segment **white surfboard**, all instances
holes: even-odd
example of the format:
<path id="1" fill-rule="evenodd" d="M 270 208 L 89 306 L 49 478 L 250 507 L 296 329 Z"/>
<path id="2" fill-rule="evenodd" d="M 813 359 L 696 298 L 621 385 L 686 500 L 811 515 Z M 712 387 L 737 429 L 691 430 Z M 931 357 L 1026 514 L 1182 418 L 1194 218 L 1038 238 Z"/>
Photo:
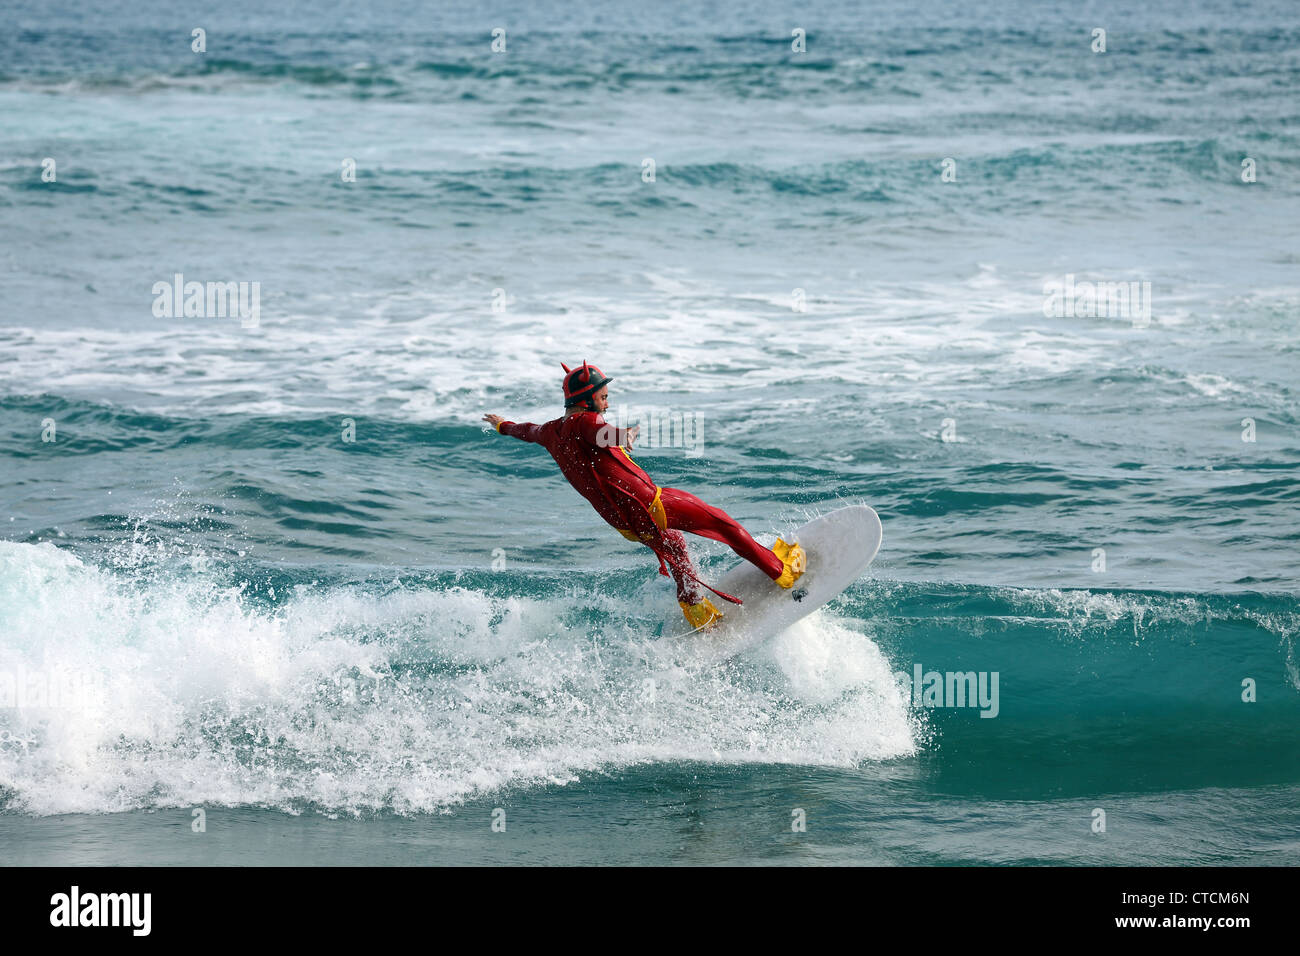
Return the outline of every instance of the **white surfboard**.
<path id="1" fill-rule="evenodd" d="M 712 660 L 732 657 L 769 639 L 831 600 L 855 582 L 876 555 L 882 542 L 883 529 L 877 513 L 869 506 L 850 506 L 831 512 L 804 525 L 783 539 L 800 545 L 807 554 L 808 567 L 791 589 L 783 589 L 753 564 L 743 561 L 712 585 L 743 600 L 740 606 L 708 594 L 724 617 L 714 628 L 691 630 L 679 612 L 668 630 L 676 640 L 689 644 L 692 652 Z"/>

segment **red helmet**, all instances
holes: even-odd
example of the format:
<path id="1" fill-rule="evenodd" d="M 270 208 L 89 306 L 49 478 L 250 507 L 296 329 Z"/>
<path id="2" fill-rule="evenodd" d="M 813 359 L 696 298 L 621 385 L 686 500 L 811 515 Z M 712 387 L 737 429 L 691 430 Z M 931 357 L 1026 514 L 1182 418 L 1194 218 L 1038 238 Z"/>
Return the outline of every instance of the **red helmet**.
<path id="1" fill-rule="evenodd" d="M 584 360 L 582 366 L 571 370 L 566 364 L 560 363 L 567 374 L 562 382 L 566 409 L 575 405 L 582 404 L 590 410 L 596 410 L 592 398 L 595 392 L 612 380 L 604 375 L 598 367 L 589 364 Z"/>

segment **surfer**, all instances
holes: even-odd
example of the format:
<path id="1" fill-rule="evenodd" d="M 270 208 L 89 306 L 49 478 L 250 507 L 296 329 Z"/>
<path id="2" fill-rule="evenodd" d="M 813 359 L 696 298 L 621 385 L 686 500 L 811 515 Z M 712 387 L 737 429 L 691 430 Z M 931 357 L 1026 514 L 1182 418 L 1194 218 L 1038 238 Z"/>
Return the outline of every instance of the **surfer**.
<path id="1" fill-rule="evenodd" d="M 778 585 L 789 590 L 806 569 L 806 554 L 797 543 L 787 543 L 778 538 L 771 550 L 757 543 L 743 527 L 723 511 L 684 490 L 657 486 L 629 454 L 640 428 L 623 429 L 607 424 L 601 414 L 608 409 L 608 378 L 596 367 L 585 362 L 574 370 L 562 363 L 565 416 L 540 424 L 511 422 L 491 413 L 483 417 L 498 433 L 543 445 L 554 458 L 567 480 L 591 503 L 600 516 L 628 539 L 644 544 L 658 555 L 661 575 L 671 574 L 676 584 L 677 599 L 688 622 L 695 628 L 714 626 L 723 615 L 699 589 L 701 585 L 726 600 L 739 604 L 740 599 L 710 587 L 699 579 L 689 555 L 683 531 L 725 542 L 741 557 L 758 567 Z"/>

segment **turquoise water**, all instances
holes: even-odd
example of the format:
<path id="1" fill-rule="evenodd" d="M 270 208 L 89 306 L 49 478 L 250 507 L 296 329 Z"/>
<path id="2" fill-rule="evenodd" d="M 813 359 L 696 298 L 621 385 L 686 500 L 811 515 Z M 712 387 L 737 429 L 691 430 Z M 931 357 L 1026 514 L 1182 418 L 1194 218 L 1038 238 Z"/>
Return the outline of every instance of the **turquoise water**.
<path id="1" fill-rule="evenodd" d="M 1300 822 L 1297 376 L 1300 33 L 1286 4 L 999 5 L 936 8 L 728 5 L 709 11 L 480 6 L 329 12 L 234 3 L 219 11 L 166 7 L 4 9 L 15 29 L 0 36 L 0 275 L 0 842 L 6 862 L 1294 863 Z M 718 667 L 662 633 L 677 605 L 653 558 L 604 526 L 541 450 L 491 434 L 483 413 L 539 422 L 559 414 L 560 364 L 587 358 L 612 375 L 611 410 L 625 421 L 691 421 L 698 444 L 646 447 L 636 456 L 660 485 L 687 488 L 728 511 L 765 542 L 845 503 L 870 503 L 885 522 L 881 555 L 844 596 L 765 646 Z M 155 282 L 259 282 L 260 318 L 154 315 Z M 1050 315 L 1046 288 L 1069 281 L 1150 283 L 1150 314 Z M 924 706 L 898 680 L 915 669 L 997 677 L 997 706 Z M 716 578 L 735 560 L 719 543 L 691 539 L 700 567 Z M 189 51 L 194 26 L 207 29 L 208 53 Z M 493 27 L 507 27 L 507 53 L 491 54 Z M 808 53 L 790 52 L 792 28 L 807 29 Z M 1093 26 L 1107 28 L 1107 52 L 1090 51 Z M 210 821 L 202 838 L 189 829 L 195 807 Z"/>

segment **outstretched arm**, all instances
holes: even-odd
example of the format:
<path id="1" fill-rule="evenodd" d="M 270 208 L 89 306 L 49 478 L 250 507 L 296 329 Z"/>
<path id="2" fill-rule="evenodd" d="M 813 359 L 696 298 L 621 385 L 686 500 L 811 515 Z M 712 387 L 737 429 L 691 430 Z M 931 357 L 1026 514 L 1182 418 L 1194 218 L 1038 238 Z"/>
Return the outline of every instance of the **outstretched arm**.
<path id="1" fill-rule="evenodd" d="M 495 414 L 487 414 L 482 419 L 490 424 L 501 434 L 508 435 L 525 441 L 536 442 L 539 426 L 532 423 L 512 423 Z"/>

